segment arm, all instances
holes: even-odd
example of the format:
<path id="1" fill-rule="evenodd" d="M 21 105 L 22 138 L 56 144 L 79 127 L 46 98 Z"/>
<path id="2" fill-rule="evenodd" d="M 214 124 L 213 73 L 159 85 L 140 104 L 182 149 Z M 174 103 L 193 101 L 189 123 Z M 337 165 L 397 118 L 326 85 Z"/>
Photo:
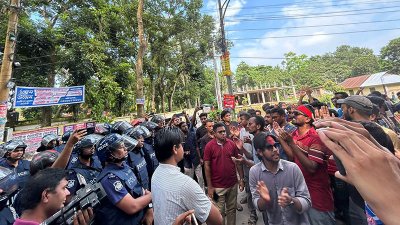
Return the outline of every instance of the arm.
<path id="1" fill-rule="evenodd" d="M 252 196 L 252 200 L 254 204 L 255 207 L 260 211 L 265 211 L 270 205 L 270 199 L 268 190 L 263 181 L 258 180 L 258 168 L 254 167 L 253 166 L 250 170 L 249 175 L 249 183 L 250 189 Z M 263 186 L 263 188 L 262 189 L 259 187 Z"/>
<path id="2" fill-rule="evenodd" d="M 292 148 L 279 136 L 278 135 L 278 140 L 280 143 L 282 148 L 288 157 L 288 160 L 293 161 L 294 161 L 294 154 Z"/>
<path id="3" fill-rule="evenodd" d="M 211 170 L 210 161 L 204 161 L 204 165 L 206 177 L 208 188 L 208 196 L 211 198 L 213 198 L 214 189 L 212 185 L 211 178 Z"/>
<path id="4" fill-rule="evenodd" d="M 150 204 L 151 200 L 151 193 L 148 191 L 147 190 L 145 195 L 135 199 L 135 198 L 132 197 L 132 195 L 128 194 L 117 203 L 116 206 L 127 214 L 132 215 L 138 212 L 146 207 Z"/>
<path id="5" fill-rule="evenodd" d="M 63 151 L 61 152 L 59 156 L 56 160 L 51 167 L 54 168 L 60 168 L 64 169 L 66 168 L 73 149 L 74 145 L 86 135 L 86 130 L 80 130 L 82 131 L 75 130 L 71 135 L 66 144 Z"/>
<path id="6" fill-rule="evenodd" d="M 295 186 L 294 184 L 295 190 L 295 195 L 293 199 L 295 208 L 298 213 L 303 213 L 307 211 L 311 206 L 311 199 L 310 194 L 303 175 L 300 169 L 297 165 L 295 165 L 294 172 L 294 178 Z"/>
<path id="7" fill-rule="evenodd" d="M 223 223 L 223 219 L 221 214 L 217 207 L 213 204 L 211 204 L 211 209 L 208 217 L 206 221 L 206 224 L 209 225 L 222 225 Z"/>
<path id="8" fill-rule="evenodd" d="M 190 121 L 193 126 L 197 125 L 196 124 L 197 112 L 201 109 L 198 107 L 196 107 L 193 114 L 191 121 Z"/>
<path id="9" fill-rule="evenodd" d="M 294 143 L 295 142 L 291 142 L 289 143 L 288 144 L 290 148 L 291 148 L 293 152 L 295 157 L 299 160 L 302 165 L 307 171 L 311 173 L 315 173 L 318 168 L 318 163 L 309 159 L 302 151 L 299 147 L 299 146 Z"/>

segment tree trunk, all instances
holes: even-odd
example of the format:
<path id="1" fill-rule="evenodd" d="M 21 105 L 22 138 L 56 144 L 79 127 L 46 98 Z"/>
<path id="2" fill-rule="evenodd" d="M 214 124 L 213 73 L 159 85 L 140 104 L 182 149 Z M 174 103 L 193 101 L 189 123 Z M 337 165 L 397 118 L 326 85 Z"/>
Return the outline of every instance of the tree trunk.
<path id="1" fill-rule="evenodd" d="M 47 74 L 48 82 L 48 86 L 50 87 L 54 87 L 55 81 L 55 72 L 54 74 L 55 68 L 55 64 L 57 60 L 55 57 L 56 53 L 55 48 L 53 48 L 51 52 L 52 57 L 50 57 L 51 66 L 50 64 L 51 69 L 49 73 Z M 52 107 L 50 106 L 46 107 L 43 107 L 42 110 L 42 114 L 41 125 L 42 127 L 51 126 L 52 116 Z"/>
<path id="2" fill-rule="evenodd" d="M 155 99 L 155 86 L 156 86 L 154 78 L 152 76 L 151 83 L 151 102 L 150 107 L 152 112 L 155 112 L 156 108 Z"/>
<path id="3" fill-rule="evenodd" d="M 144 36 L 143 19 L 143 14 L 144 0 L 139 0 L 138 5 L 137 17 L 138 23 L 139 44 L 139 48 L 137 57 L 136 66 L 136 79 L 137 83 L 136 88 L 136 98 L 138 99 L 142 99 L 144 98 L 144 94 L 143 69 L 143 61 L 144 53 L 146 48 L 146 44 Z M 138 117 L 142 117 L 144 114 L 144 104 L 137 104 L 137 113 Z"/>

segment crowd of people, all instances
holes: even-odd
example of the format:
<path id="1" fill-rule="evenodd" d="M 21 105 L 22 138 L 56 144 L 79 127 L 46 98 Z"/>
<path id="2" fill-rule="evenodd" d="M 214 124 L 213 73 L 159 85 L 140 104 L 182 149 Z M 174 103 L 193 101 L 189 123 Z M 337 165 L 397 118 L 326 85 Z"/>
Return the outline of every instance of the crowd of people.
<path id="1" fill-rule="evenodd" d="M 2 145 L 0 168 L 3 177 L 14 181 L 15 185 L 3 185 L 1 180 L 0 224 L 31 225 L 40 224 L 67 205 L 85 184 L 100 184 L 107 195 L 98 207 L 78 209 L 72 219 L 74 225 L 92 224 L 96 225 L 147 224 L 165 225 L 196 224 L 221 225 L 236 225 L 237 210 L 242 210 L 242 204 L 247 204 L 249 215 L 245 215 L 249 225 L 254 225 L 261 219 L 265 225 L 335 225 L 338 220 L 348 225 L 397 224 L 400 219 L 400 196 L 397 192 L 400 182 L 400 155 L 399 124 L 394 115 L 395 106 L 379 92 L 373 92 L 369 96 L 349 95 L 344 92 L 335 93 L 332 103 L 324 103 L 311 96 L 311 92 L 301 92 L 299 102 L 295 104 L 281 103 L 274 105 L 264 104 L 261 110 L 250 109 L 237 112 L 226 108 L 213 121 L 198 106 L 191 117 L 185 113 L 177 114 L 168 120 L 159 115 L 131 122 L 118 121 L 113 124 L 98 124 L 94 130 L 83 129 L 65 133 L 61 139 L 54 135 L 46 135 L 31 162 L 24 159 L 26 145 L 23 141 L 12 140 Z M 238 192 L 244 192 L 243 198 L 238 199 Z M 9 175 L 8 171 L 14 171 L 13 176 Z"/>

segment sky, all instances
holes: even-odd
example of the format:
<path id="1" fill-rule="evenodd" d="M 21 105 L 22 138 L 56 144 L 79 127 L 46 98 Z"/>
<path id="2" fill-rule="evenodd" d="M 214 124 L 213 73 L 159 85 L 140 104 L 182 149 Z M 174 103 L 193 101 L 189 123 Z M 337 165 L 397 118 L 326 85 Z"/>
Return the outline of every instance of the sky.
<path id="1" fill-rule="evenodd" d="M 233 42 L 234 46 L 230 50 L 232 71 L 235 71 L 238 64 L 243 61 L 251 65 L 279 65 L 284 58 L 284 54 L 291 51 L 297 54 L 304 54 L 310 56 L 333 52 L 339 45 L 348 45 L 356 47 L 365 47 L 373 49 L 377 56 L 381 48 L 389 43 L 389 41 L 400 36 L 400 0 L 266 0 L 230 0 L 225 16 L 225 22 L 226 38 Z M 214 17 L 219 27 L 219 15 L 217 9 L 217 0 L 204 0 L 202 12 Z"/>

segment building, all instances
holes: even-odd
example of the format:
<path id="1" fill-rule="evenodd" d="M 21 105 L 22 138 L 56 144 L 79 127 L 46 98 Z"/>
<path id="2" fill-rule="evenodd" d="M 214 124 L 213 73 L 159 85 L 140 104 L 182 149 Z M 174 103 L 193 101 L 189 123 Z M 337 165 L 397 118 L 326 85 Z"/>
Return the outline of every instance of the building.
<path id="1" fill-rule="evenodd" d="M 385 72 L 376 73 L 371 75 L 364 75 L 356 77 L 349 78 L 342 82 L 340 85 L 344 87 L 346 91 L 351 95 L 357 94 L 361 90 L 360 94 L 364 95 L 368 95 L 373 91 L 378 91 L 391 97 L 392 93 L 397 93 L 400 89 L 400 75 L 392 74 Z"/>

